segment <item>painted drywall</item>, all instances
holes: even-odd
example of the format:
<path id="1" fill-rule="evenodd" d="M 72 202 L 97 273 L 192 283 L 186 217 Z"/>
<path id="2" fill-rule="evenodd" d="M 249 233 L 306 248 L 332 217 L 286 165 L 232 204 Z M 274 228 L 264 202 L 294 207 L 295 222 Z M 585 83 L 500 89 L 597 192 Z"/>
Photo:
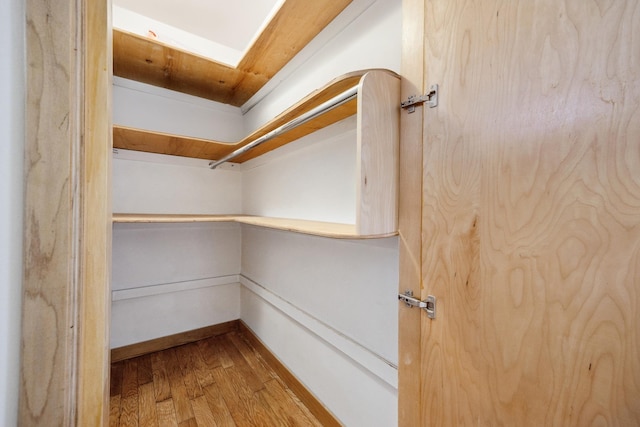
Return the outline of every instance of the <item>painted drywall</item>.
<path id="1" fill-rule="evenodd" d="M 282 311 L 265 301 L 256 294 L 243 287 L 242 292 L 242 319 L 260 338 L 266 345 L 331 412 L 346 426 L 387 427 L 397 425 L 397 389 L 373 374 L 362 365 L 327 341 L 318 338 L 313 331 L 292 320 L 286 311 Z"/>
<path id="2" fill-rule="evenodd" d="M 4 142 L 0 143 L 0 379 L 0 425 L 9 427 L 17 425 L 17 410 L 18 404 L 20 331 L 22 279 L 23 179 L 25 65 L 24 52 L 24 23 L 25 19 L 24 2 L 17 0 L 10 0 L 0 3 L 0 94 L 0 139 Z"/>
<path id="3" fill-rule="evenodd" d="M 233 223 L 189 223 L 185 224 L 115 224 L 113 230 L 111 347 L 114 348 L 240 318 L 239 276 L 240 270 L 240 225 Z"/>
<path id="4" fill-rule="evenodd" d="M 357 142 L 355 115 L 347 119 L 302 138 L 273 153 L 269 153 L 242 164 L 242 193 L 243 213 L 251 215 L 269 216 L 352 224 L 356 222 L 356 163 Z"/>
<path id="5" fill-rule="evenodd" d="M 182 159 L 147 153 L 130 152 L 126 150 L 116 150 L 113 157 L 113 176 L 112 180 L 113 196 L 113 212 L 118 213 L 228 214 L 238 214 L 242 208 L 242 186 L 241 175 L 235 171 L 222 168 L 211 170 L 208 166 L 208 161 L 196 159 Z"/>
<path id="6" fill-rule="evenodd" d="M 217 140 L 223 142 L 235 142 L 243 138 L 243 117 L 239 108 L 181 93 L 167 90 L 142 83 L 114 76 L 113 93 L 113 124 L 186 136 Z"/>
<path id="7" fill-rule="evenodd" d="M 248 226 L 244 226 L 242 232 L 242 288 L 241 317 L 269 348 L 287 366 L 347 425 L 359 425 L 355 420 L 368 420 L 361 425 L 394 426 L 396 416 L 397 370 L 397 311 L 398 245 L 397 238 L 366 240 L 337 240 Z"/>
<path id="8" fill-rule="evenodd" d="M 242 229 L 242 275 L 315 318 L 392 364 L 397 366 L 397 296 L 398 266 L 397 257 L 398 245 L 397 238 L 362 240 L 338 240 L 248 226 Z"/>

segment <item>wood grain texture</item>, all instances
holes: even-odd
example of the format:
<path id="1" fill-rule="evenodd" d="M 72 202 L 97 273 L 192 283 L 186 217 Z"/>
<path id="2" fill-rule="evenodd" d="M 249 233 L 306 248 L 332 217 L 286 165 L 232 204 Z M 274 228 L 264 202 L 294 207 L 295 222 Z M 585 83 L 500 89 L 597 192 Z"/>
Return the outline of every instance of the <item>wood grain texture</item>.
<path id="1" fill-rule="evenodd" d="M 344 239 L 362 239 L 390 237 L 396 235 L 395 231 L 383 234 L 373 235 L 361 235 L 357 233 L 355 225 L 283 218 L 277 218 L 240 215 L 210 215 L 156 214 L 119 214 L 113 214 L 113 223 L 178 223 L 201 222 L 236 222 L 244 224 L 325 237 Z"/>
<path id="2" fill-rule="evenodd" d="M 352 0 L 323 0 L 311 2 L 304 0 L 286 0 L 256 40 L 238 65 L 238 68 L 246 72 L 271 78 L 338 15 L 350 4 Z"/>
<path id="3" fill-rule="evenodd" d="M 625 425 L 640 425 L 640 85 L 640 26 L 640 6 L 637 1 L 598 2 L 537 0 L 524 2 L 426 0 L 425 76 L 441 88 L 439 108 L 425 112 L 425 136 L 423 198 L 423 298 L 428 293 L 438 296 L 438 319 L 423 323 L 422 418 L 427 425 Z"/>
<path id="4" fill-rule="evenodd" d="M 263 32 L 249 49 L 237 67 L 222 64 L 167 45 L 151 39 L 119 30 L 113 30 L 114 48 L 113 72 L 118 76 L 240 107 L 252 96 L 352 1 L 350 0 L 323 0 L 310 3 L 304 0 L 287 0 L 280 8 Z"/>
<path id="5" fill-rule="evenodd" d="M 26 3 L 27 91 L 25 177 L 25 225 L 21 379 L 19 417 L 19 425 L 71 425 L 75 423 L 100 426 L 106 423 L 110 404 L 108 397 L 108 330 L 107 323 L 110 226 L 109 221 L 109 138 L 111 125 L 109 121 L 110 55 L 105 2 L 66 2 L 51 0 L 31 0 Z"/>
<path id="6" fill-rule="evenodd" d="M 83 105 L 83 129 L 81 151 L 78 166 L 81 172 L 80 193 L 75 195 L 82 200 L 81 213 L 80 266 L 81 282 L 79 292 L 78 325 L 78 407 L 77 424 L 97 426 L 106 424 L 108 417 L 110 314 L 111 294 L 110 289 L 112 224 L 111 187 L 112 129 L 111 116 L 112 51 L 111 40 L 110 3 L 106 1 L 83 0 L 83 44 L 82 48 L 84 59 L 83 98 L 77 101 Z"/>
<path id="7" fill-rule="evenodd" d="M 48 419 L 59 425 L 70 423 L 74 416 L 70 401 L 65 398 L 76 387 L 71 378 L 75 346 L 74 321 L 69 315 L 74 302 L 69 299 L 73 278 L 68 259 L 72 250 L 73 213 L 71 207 L 72 192 L 71 147 L 77 148 L 79 138 L 76 121 L 77 105 L 72 104 L 78 97 L 74 86 L 79 73 L 74 64 L 72 30 L 76 24 L 76 11 L 66 2 L 33 0 L 26 3 L 26 53 L 27 71 L 25 165 L 24 259 L 21 380 L 19 422 L 24 425 L 46 425 Z"/>
<path id="8" fill-rule="evenodd" d="M 111 388 L 110 425 L 123 427 L 128 426 L 272 426 L 281 425 L 318 427 L 322 425 L 287 386 L 254 348 L 243 334 L 234 330 L 225 334 L 153 353 L 148 355 L 113 363 L 111 369 L 113 382 Z M 159 385 L 157 379 L 164 377 L 170 385 L 171 393 L 158 393 L 159 388 L 164 389 L 165 385 Z M 207 374 L 197 374 L 197 370 L 205 370 Z M 148 370 L 153 369 L 152 382 Z"/>
<path id="9" fill-rule="evenodd" d="M 227 104 L 240 106 L 268 81 L 267 76 L 253 75 L 227 65 L 222 64 L 148 38 L 120 30 L 113 29 L 113 73 L 117 76 Z M 238 93 L 234 92 L 237 87 Z"/>
<path id="10" fill-rule="evenodd" d="M 137 375 L 137 359 L 131 359 L 123 363 L 123 374 L 119 420 L 119 425 L 132 427 L 138 426 L 139 416 L 138 418 L 139 408 L 139 395 Z"/>
<path id="11" fill-rule="evenodd" d="M 158 417 L 158 423 L 160 427 L 178 427 L 178 424 L 176 420 L 175 408 L 171 399 L 170 399 L 159 402 L 156 403 L 156 410 Z"/>
<path id="12" fill-rule="evenodd" d="M 415 295 L 421 295 L 422 285 L 421 262 L 422 176 L 423 106 L 416 106 L 416 112 L 401 111 L 400 118 L 398 220 L 399 248 L 399 294 L 409 290 Z M 400 305 L 399 311 L 398 350 L 398 425 L 402 427 L 420 426 L 420 407 L 421 397 L 420 376 L 415 373 L 421 371 L 420 321 L 423 310 L 413 309 Z M 424 0 L 403 0 L 403 29 L 401 101 L 411 96 L 425 93 L 424 82 Z"/>
<path id="13" fill-rule="evenodd" d="M 172 335 L 112 349 L 111 352 L 111 363 L 116 362 L 156 352 L 189 343 L 197 341 L 210 337 L 227 333 L 238 329 L 238 321 L 230 321 L 223 323 L 183 332 Z"/>
<path id="14" fill-rule="evenodd" d="M 239 148 L 243 147 L 251 142 L 349 89 L 357 85 L 364 74 L 370 71 L 379 72 L 386 72 L 379 70 L 363 70 L 346 74 L 334 79 L 326 85 L 314 91 L 264 125 L 241 140 L 232 142 L 223 142 L 175 135 L 152 131 L 130 128 L 122 126 L 115 126 L 113 130 L 114 148 L 120 148 L 147 152 L 213 160 L 219 159 Z M 246 161 L 293 141 L 352 115 L 357 113 L 357 103 L 352 101 L 334 109 L 288 132 L 277 137 L 232 160 L 238 163 Z"/>
<path id="15" fill-rule="evenodd" d="M 357 141 L 356 192 L 356 227 L 358 234 L 369 235 L 377 235 L 397 232 L 398 222 L 399 130 L 399 118 L 400 80 L 397 76 L 386 73 L 368 73 L 361 79 L 358 91 Z"/>
<path id="16" fill-rule="evenodd" d="M 300 399 L 306 408 L 320 421 L 322 426 L 339 426 L 341 425 L 329 410 L 288 370 L 284 364 L 278 360 L 259 339 L 244 322 L 240 321 L 239 330 L 251 345 L 282 380 L 287 387 Z"/>

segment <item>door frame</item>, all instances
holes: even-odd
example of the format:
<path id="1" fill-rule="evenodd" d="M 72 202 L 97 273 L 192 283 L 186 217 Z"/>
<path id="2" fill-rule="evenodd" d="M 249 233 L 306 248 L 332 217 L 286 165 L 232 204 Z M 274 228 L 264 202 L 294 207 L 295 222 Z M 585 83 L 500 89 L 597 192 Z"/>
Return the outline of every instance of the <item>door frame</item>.
<path id="1" fill-rule="evenodd" d="M 108 425 L 111 223 L 111 63 L 110 1 L 106 0 L 69 2 L 58 0 L 28 0 L 26 4 L 26 123 L 24 187 L 25 191 L 22 332 L 18 419 L 20 425 Z"/>
<path id="2" fill-rule="evenodd" d="M 427 296 L 422 294 L 422 204 L 423 138 L 423 105 L 417 104 L 413 113 L 402 109 L 400 123 L 399 230 L 399 292 L 412 291 L 414 295 L 423 299 Z M 421 367 L 421 318 L 423 310 L 399 307 L 398 349 L 398 426 L 421 426 L 420 417 L 421 387 L 420 379 Z M 424 52 L 423 45 L 425 29 L 424 23 L 425 5 L 424 0 L 403 0 L 402 7 L 403 20 L 401 76 L 401 99 L 404 100 L 413 95 L 421 95 L 425 93 L 424 73 Z"/>

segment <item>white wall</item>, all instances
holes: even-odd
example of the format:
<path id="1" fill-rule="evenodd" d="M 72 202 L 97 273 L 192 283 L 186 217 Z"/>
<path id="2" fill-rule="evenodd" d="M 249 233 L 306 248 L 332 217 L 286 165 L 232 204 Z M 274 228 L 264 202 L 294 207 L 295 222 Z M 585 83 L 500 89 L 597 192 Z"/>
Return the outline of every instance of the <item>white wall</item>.
<path id="1" fill-rule="evenodd" d="M 351 224 L 356 224 L 356 156 L 357 148 L 355 115 L 338 123 L 306 136 L 275 151 L 241 164 L 243 213 L 254 215 L 312 220 Z"/>
<path id="2" fill-rule="evenodd" d="M 213 224 L 115 224 L 113 230 L 111 347 L 115 348 L 237 319 L 240 315 L 240 225 L 231 223 Z M 210 169 L 206 160 L 184 158 L 124 150 L 114 150 L 113 171 L 113 212 L 118 213 L 217 214 L 239 214 L 242 209 L 242 178 L 239 172 L 226 168 Z M 124 79 L 115 79 L 113 95 L 114 123 L 132 127 L 218 140 L 239 140 L 242 127 L 240 109 Z"/>
<path id="3" fill-rule="evenodd" d="M 123 150 L 116 150 L 113 159 L 113 176 L 112 180 L 113 196 L 113 212 L 118 213 L 231 214 L 238 214 L 242 208 L 242 186 L 241 175 L 236 171 L 223 168 L 212 170 L 208 167 L 208 161 L 197 159 L 183 159 L 169 156 Z"/>
<path id="4" fill-rule="evenodd" d="M 114 348 L 237 319 L 240 315 L 240 225 L 233 223 L 188 223 L 184 224 L 115 224 L 113 230 L 111 344 Z"/>
<path id="5" fill-rule="evenodd" d="M 286 311 L 279 310 L 276 306 L 264 303 L 262 298 L 243 287 L 242 294 L 242 318 L 248 325 L 286 365 L 308 389 L 312 391 L 333 414 L 346 426 L 387 427 L 397 425 L 397 389 L 373 374 L 360 363 L 335 347 L 329 340 L 319 339 L 313 330 L 309 330 L 301 324 L 293 321 Z"/>
<path id="6" fill-rule="evenodd" d="M 24 57 L 24 2 L 17 0 L 10 0 L 0 3 L 0 95 L 0 159 L 0 425 L 9 427 L 17 425 L 17 414 L 19 379 L 19 363 L 22 274 L 22 246 L 24 119 L 25 66 Z"/>
<path id="7" fill-rule="evenodd" d="M 241 317 L 266 345 L 345 425 L 392 426 L 397 422 L 397 281 L 398 275 L 397 238 L 362 240 L 337 240 L 248 226 L 244 226 L 242 233 L 242 292 Z"/>
<path id="8" fill-rule="evenodd" d="M 216 140 L 222 142 L 235 142 L 244 137 L 242 127 L 243 119 L 239 108 L 181 93 L 167 90 L 142 83 L 117 77 L 114 77 L 113 92 L 113 124 L 179 135 Z"/>

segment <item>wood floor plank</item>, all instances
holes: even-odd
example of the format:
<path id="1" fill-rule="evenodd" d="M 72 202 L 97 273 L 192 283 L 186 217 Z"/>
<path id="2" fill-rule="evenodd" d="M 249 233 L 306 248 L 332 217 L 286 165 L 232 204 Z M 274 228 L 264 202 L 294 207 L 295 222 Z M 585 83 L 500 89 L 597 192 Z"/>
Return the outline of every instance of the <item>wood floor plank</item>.
<path id="1" fill-rule="evenodd" d="M 153 382 L 147 382 L 139 387 L 139 425 L 145 427 L 158 427 L 158 417 L 157 413 L 155 395 Z"/>
<path id="2" fill-rule="evenodd" d="M 197 344 L 193 343 L 191 344 L 187 344 L 185 347 L 188 353 L 193 371 L 199 384 L 203 388 L 214 383 L 214 379 L 211 371 L 202 357 Z"/>
<path id="3" fill-rule="evenodd" d="M 178 427 L 175 410 L 172 398 L 170 398 L 156 403 L 156 409 L 158 420 L 158 427 Z"/>
<path id="4" fill-rule="evenodd" d="M 279 376 L 277 372 L 245 336 L 244 332 L 232 331 L 226 334 L 135 358 L 113 363 L 111 368 L 112 382 L 110 386 L 110 427 L 122 426 L 161 427 L 226 427 L 287 426 L 318 427 L 322 425 L 296 395 Z"/>
<path id="5" fill-rule="evenodd" d="M 220 389 L 222 395 L 235 423 L 240 427 L 247 427 L 259 425 L 262 417 L 254 399 L 254 394 L 244 381 L 234 366 L 227 368 L 218 367 L 214 371 L 214 375 L 217 385 Z"/>
<path id="6" fill-rule="evenodd" d="M 213 415 L 216 424 L 220 427 L 235 427 L 236 425 L 217 385 L 213 384 L 208 386 L 203 389 L 205 396 Z"/>
<path id="7" fill-rule="evenodd" d="M 276 425 L 279 426 L 283 426 L 296 425 L 289 423 L 288 417 L 280 417 L 273 409 L 266 397 L 268 394 L 264 388 L 263 389 L 254 393 L 252 401 L 253 407 L 254 420 L 256 420 L 256 425 L 268 427 Z"/>
<path id="8" fill-rule="evenodd" d="M 189 397 L 191 400 L 204 395 L 200 385 L 196 378 L 191 359 L 189 348 L 183 346 L 175 347 L 176 356 L 182 372 L 183 381 Z"/>
<path id="9" fill-rule="evenodd" d="M 179 427 L 199 427 L 197 422 L 195 418 L 190 418 L 179 423 L 178 426 Z"/>
<path id="10" fill-rule="evenodd" d="M 231 333 L 227 335 L 233 344 L 253 371 L 253 372 L 257 379 L 263 383 L 263 384 L 271 380 L 275 377 L 275 372 L 268 370 L 263 361 L 258 355 L 256 351 L 245 341 L 241 334 L 237 333 Z"/>
<path id="11" fill-rule="evenodd" d="M 123 372 L 124 362 L 119 362 L 111 364 L 110 375 L 110 396 L 120 395 L 122 391 L 122 376 Z"/>
<path id="12" fill-rule="evenodd" d="M 323 426 L 341 426 L 337 419 L 331 413 L 280 361 L 276 356 L 271 353 L 268 349 L 250 329 L 241 321 L 239 330 L 256 351 L 258 351 L 267 363 L 276 373 L 278 377 L 278 381 L 281 381 L 292 393 L 296 395 L 316 419 L 320 421 Z"/>
<path id="13" fill-rule="evenodd" d="M 192 410 L 188 393 L 184 383 L 180 366 L 177 359 L 175 351 L 172 348 L 161 352 L 163 356 L 166 368 L 176 414 L 176 418 L 179 424 L 184 421 L 191 419 L 194 415 Z"/>
<path id="14" fill-rule="evenodd" d="M 121 405 L 119 427 L 138 427 L 138 411 L 139 413 L 138 396 L 137 369 L 137 361 L 134 359 L 124 361 L 122 384 Z"/>
<path id="15" fill-rule="evenodd" d="M 255 393 L 255 398 L 260 406 L 268 409 L 273 421 L 273 425 L 290 427 L 299 426 L 292 415 L 287 413 L 275 400 L 268 392 L 265 388 Z"/>
<path id="16" fill-rule="evenodd" d="M 120 413 L 121 405 L 120 407 L 121 399 L 121 394 L 118 394 L 110 396 L 109 422 L 109 427 L 118 427 L 120 419 Z"/>
<path id="17" fill-rule="evenodd" d="M 232 359 L 225 349 L 225 335 L 221 336 L 214 337 L 207 340 L 210 345 L 210 350 L 214 352 L 220 361 L 220 365 L 224 368 L 233 367 L 234 363 Z"/>
<path id="18" fill-rule="evenodd" d="M 235 334 L 235 332 L 219 338 L 224 350 L 229 356 L 233 362 L 233 365 L 252 392 L 256 392 L 264 388 L 264 380 L 259 377 L 246 360 L 237 348 L 232 341 L 231 336 Z"/>
<path id="19" fill-rule="evenodd" d="M 164 360 L 160 352 L 151 354 L 152 369 L 152 373 L 154 388 L 156 402 L 161 402 L 167 399 L 171 398 L 171 391 Z"/>
<path id="20" fill-rule="evenodd" d="M 208 367 L 211 371 L 222 364 L 219 356 L 215 348 L 213 343 L 211 343 L 209 339 L 205 339 L 197 342 L 196 344 L 202 358 L 205 362 Z"/>
<path id="21" fill-rule="evenodd" d="M 288 420 L 293 423 L 292 425 L 308 427 L 323 427 L 320 423 L 315 421 L 315 417 L 313 417 L 309 411 L 303 411 L 304 405 L 288 393 L 282 383 L 274 379 L 265 383 L 265 387 L 266 397 L 274 412 L 285 414 Z"/>
<path id="22" fill-rule="evenodd" d="M 199 426 L 208 426 L 217 427 L 213 414 L 205 396 L 204 395 L 191 400 L 192 410 L 193 408 L 194 416 L 196 421 Z"/>
<path id="23" fill-rule="evenodd" d="M 136 358 L 138 363 L 138 385 L 140 386 L 149 383 L 153 382 L 152 364 L 151 359 L 151 355 L 145 355 Z"/>

